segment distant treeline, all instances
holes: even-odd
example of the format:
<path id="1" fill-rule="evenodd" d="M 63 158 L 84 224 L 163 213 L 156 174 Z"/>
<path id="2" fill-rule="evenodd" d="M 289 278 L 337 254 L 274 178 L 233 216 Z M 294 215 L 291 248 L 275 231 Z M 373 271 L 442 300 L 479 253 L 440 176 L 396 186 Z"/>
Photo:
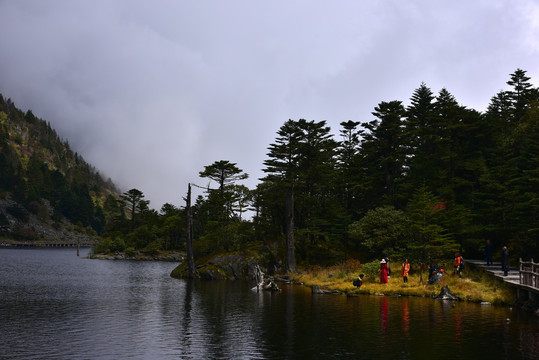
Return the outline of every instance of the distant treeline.
<path id="1" fill-rule="evenodd" d="M 498 250 L 507 244 L 513 256 L 538 257 L 539 175 L 539 90 L 530 83 L 525 71 L 518 69 L 509 77 L 508 89 L 497 93 L 484 113 L 462 106 L 446 88 L 435 94 L 424 82 L 412 93 L 408 107 L 398 100 L 379 103 L 374 109 L 372 121 L 343 121 L 336 140 L 325 121 L 288 120 L 281 126 L 273 143 L 269 145 L 263 169 L 266 175 L 254 190 L 238 184 L 248 176 L 236 164 L 226 160 L 219 160 L 201 169 L 199 176 L 213 180 L 216 185 L 197 198 L 192 208 L 195 257 L 199 258 L 211 253 L 236 250 L 255 242 L 266 242 L 274 251 L 275 258 L 287 269 L 293 269 L 296 261 L 302 264 L 332 264 L 351 257 L 365 260 L 391 255 L 424 262 L 429 258 L 451 258 L 457 250 L 469 258 L 482 257 L 486 240 L 491 240 Z M 106 239 L 102 250 L 146 246 L 153 248 L 185 246 L 185 211 L 166 203 L 159 214 L 148 209 L 139 190 L 139 197 L 125 197 L 135 213 L 140 214 L 130 226 L 124 225 L 128 235 L 118 232 Z M 245 210 L 250 210 L 251 218 L 245 219 Z M 140 199 L 143 204 L 142 209 L 136 210 Z"/>
<path id="2" fill-rule="evenodd" d="M 325 121 L 288 120 L 281 126 L 273 143 L 269 145 L 263 171 L 267 174 L 255 189 L 248 191 L 233 181 L 227 182 L 227 164 L 221 160 L 213 164 L 213 170 L 201 172 L 202 176 L 225 179 L 216 190 L 209 190 L 206 198 L 198 198 L 195 226 L 195 246 L 209 252 L 215 249 L 234 249 L 251 240 L 261 240 L 279 245 L 282 257 L 291 244 L 286 239 L 292 237 L 296 260 L 307 263 L 333 263 L 347 257 L 368 258 L 390 255 L 408 256 L 423 260 L 429 257 L 452 257 L 456 250 L 468 257 L 481 257 L 487 238 L 499 249 L 506 244 L 515 256 L 538 256 L 539 204 L 539 90 L 531 85 L 525 71 L 519 69 L 509 75 L 508 89 L 493 96 L 487 110 L 483 113 L 461 105 L 445 87 L 435 94 L 424 82 L 414 91 L 407 107 L 399 100 L 381 102 L 374 108 L 372 120 L 363 122 L 350 120 L 341 122 L 340 137 L 335 139 Z M 247 203 L 255 215 L 247 227 L 240 216 Z M 293 234 L 287 234 L 292 224 Z"/>

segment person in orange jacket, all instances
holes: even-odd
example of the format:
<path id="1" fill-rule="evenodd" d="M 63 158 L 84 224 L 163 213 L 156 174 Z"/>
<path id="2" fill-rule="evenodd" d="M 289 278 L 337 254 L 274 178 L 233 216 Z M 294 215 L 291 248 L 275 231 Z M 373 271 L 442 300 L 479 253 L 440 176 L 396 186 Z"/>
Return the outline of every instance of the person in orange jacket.
<path id="1" fill-rule="evenodd" d="M 404 284 L 408 282 L 408 274 L 410 269 L 410 265 L 407 258 L 404 262 L 402 265 L 401 274 L 403 277 Z"/>
<path id="2" fill-rule="evenodd" d="M 462 274 L 463 263 L 464 261 L 461 255 L 457 252 L 455 255 L 454 264 L 454 274 L 458 274 L 460 278 L 462 276 L 461 272 Z"/>

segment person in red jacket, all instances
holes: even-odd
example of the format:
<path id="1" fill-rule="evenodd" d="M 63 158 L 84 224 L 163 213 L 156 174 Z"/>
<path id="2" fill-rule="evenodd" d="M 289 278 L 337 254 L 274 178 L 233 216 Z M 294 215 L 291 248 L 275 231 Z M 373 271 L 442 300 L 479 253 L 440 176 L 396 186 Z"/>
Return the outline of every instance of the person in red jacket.
<path id="1" fill-rule="evenodd" d="M 385 259 L 382 259 L 380 269 L 380 282 L 383 284 L 388 282 L 388 269 L 387 264 Z"/>

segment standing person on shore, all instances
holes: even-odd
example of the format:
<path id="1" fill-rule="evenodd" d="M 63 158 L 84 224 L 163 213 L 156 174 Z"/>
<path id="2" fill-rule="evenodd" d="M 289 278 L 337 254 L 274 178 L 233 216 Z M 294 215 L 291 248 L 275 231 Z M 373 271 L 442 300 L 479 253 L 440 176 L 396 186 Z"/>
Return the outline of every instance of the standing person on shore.
<path id="1" fill-rule="evenodd" d="M 389 280 L 391 273 L 390 262 L 390 258 L 389 256 L 385 259 L 386 261 L 386 262 L 388 270 L 388 274 L 387 275 L 389 276 L 387 276 Z"/>
<path id="2" fill-rule="evenodd" d="M 461 255 L 457 252 L 455 255 L 454 266 L 454 274 L 458 274 L 460 278 L 463 275 L 461 274 L 463 266 L 463 261 L 464 261 Z"/>
<path id="3" fill-rule="evenodd" d="M 408 274 L 410 269 L 410 265 L 407 258 L 402 265 L 401 274 L 403 277 L 403 282 L 406 283 L 408 282 Z"/>
<path id="4" fill-rule="evenodd" d="M 385 259 L 383 259 L 381 260 L 380 273 L 380 283 L 382 283 L 383 284 L 388 282 L 388 267 Z"/>
<path id="5" fill-rule="evenodd" d="M 493 264 L 492 258 L 493 250 L 493 246 L 490 240 L 487 240 L 487 243 L 485 249 L 486 265 L 488 266 Z"/>
<path id="6" fill-rule="evenodd" d="M 509 267 L 508 260 L 508 251 L 506 246 L 505 245 L 502 249 L 502 254 L 501 261 L 502 269 L 504 273 L 503 276 L 508 276 Z"/>
<path id="7" fill-rule="evenodd" d="M 436 263 L 434 263 L 433 259 L 430 259 L 429 269 L 429 273 L 428 280 L 429 280 L 435 276 L 438 270 Z"/>

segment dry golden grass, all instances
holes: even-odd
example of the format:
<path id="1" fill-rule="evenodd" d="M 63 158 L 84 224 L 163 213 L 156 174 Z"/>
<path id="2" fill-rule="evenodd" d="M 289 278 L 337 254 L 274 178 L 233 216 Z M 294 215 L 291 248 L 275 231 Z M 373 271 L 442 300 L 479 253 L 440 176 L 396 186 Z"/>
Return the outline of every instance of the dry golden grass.
<path id="1" fill-rule="evenodd" d="M 481 273 L 466 269 L 462 279 L 455 275 L 447 273 L 443 276 L 441 283 L 433 285 L 426 285 L 427 273 L 423 273 L 423 284 L 420 284 L 420 278 L 419 273 L 409 274 L 408 283 L 404 283 L 402 276 L 395 271 L 387 284 L 380 284 L 377 276 L 364 277 L 364 282 L 360 289 L 353 286 L 352 282 L 361 272 L 361 267 L 358 263 L 354 269 L 344 264 L 325 268 L 316 267 L 302 272 L 296 279 L 308 286 L 318 285 L 322 289 L 342 291 L 347 294 L 376 294 L 431 297 L 439 294 L 442 287 L 447 285 L 453 294 L 463 300 L 476 302 L 485 301 L 495 304 L 508 304 L 514 301 L 514 293 L 501 282 Z"/>

